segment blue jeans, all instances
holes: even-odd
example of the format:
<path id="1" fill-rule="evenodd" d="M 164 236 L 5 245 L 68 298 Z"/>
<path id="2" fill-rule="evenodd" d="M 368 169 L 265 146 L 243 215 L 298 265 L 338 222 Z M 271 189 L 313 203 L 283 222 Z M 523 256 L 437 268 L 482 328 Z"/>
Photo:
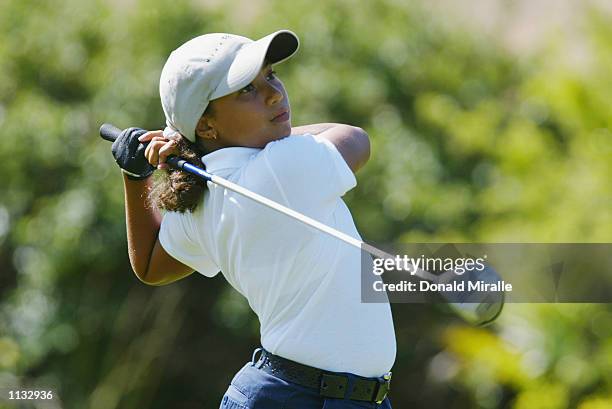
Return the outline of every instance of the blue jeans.
<path id="1" fill-rule="evenodd" d="M 391 409 L 391 404 L 388 397 L 380 404 L 344 399 L 325 398 L 320 396 L 317 390 L 301 386 L 281 379 L 271 375 L 255 367 L 253 362 L 248 362 L 234 377 L 221 402 L 220 409 L 358 409 L 362 408 L 381 409 Z M 348 373 L 341 373 L 350 377 L 348 386 L 349 391 L 356 376 Z"/>

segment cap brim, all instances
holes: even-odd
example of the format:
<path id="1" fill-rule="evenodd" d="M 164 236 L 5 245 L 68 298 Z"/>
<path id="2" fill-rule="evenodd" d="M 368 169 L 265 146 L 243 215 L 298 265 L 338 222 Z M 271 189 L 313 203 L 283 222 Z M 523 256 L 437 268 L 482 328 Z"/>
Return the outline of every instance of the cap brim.
<path id="1" fill-rule="evenodd" d="M 246 44 L 239 50 L 229 68 L 226 75 L 212 94 L 209 100 L 212 100 L 230 94 L 243 88 L 253 81 L 259 73 L 265 60 L 272 64 L 278 64 L 290 58 L 299 49 L 299 40 L 296 34 L 288 30 L 280 30 L 251 43 Z"/>

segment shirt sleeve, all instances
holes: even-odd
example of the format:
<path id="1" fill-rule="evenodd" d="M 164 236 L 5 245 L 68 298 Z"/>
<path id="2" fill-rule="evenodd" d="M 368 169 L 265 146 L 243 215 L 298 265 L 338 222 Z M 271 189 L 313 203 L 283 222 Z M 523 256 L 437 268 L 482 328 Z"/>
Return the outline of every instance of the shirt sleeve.
<path id="1" fill-rule="evenodd" d="M 262 152 L 268 167 L 281 194 L 281 199 L 291 208 L 308 212 L 311 208 L 332 203 L 357 185 L 355 176 L 338 150 L 332 143 L 323 137 L 306 134 L 304 135 L 293 135 L 268 144 Z"/>
<path id="2" fill-rule="evenodd" d="M 208 277 L 214 277 L 220 270 L 213 260 L 209 253 L 204 247 L 200 245 L 195 235 L 196 231 L 193 227 L 193 220 L 190 214 L 175 212 L 166 212 L 163 217 L 158 237 L 161 245 L 167 253 L 180 262 L 190 267 L 201 274 Z"/>

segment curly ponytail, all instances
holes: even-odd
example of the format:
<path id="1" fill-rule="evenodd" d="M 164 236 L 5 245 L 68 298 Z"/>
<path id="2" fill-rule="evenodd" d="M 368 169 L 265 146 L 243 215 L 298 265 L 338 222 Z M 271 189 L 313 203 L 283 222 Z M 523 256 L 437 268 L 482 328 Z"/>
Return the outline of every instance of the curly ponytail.
<path id="1" fill-rule="evenodd" d="M 165 168 L 163 172 L 154 172 L 155 178 L 153 185 L 148 195 L 148 201 L 159 209 L 169 211 L 174 211 L 182 213 L 186 211 L 193 212 L 203 199 L 204 193 L 207 188 L 206 182 L 189 173 L 174 169 L 169 168 Z M 202 167 L 201 157 L 210 152 L 203 146 L 203 142 L 196 133 L 195 138 L 197 142 L 191 142 L 181 134 L 177 144 L 178 155 L 194 166 Z M 205 117 L 211 117 L 215 115 L 214 101 L 210 101 L 203 113 L 201 119 Z M 161 174 L 161 176 L 155 174 Z"/>
<path id="2" fill-rule="evenodd" d="M 183 213 L 187 211 L 193 212 L 203 199 L 204 193 L 207 188 L 206 182 L 188 173 L 175 169 L 167 168 L 160 172 L 155 173 L 162 173 L 161 177 L 156 175 L 152 188 L 148 195 L 149 202 L 153 204 L 159 209 Z M 201 157 L 206 154 L 201 147 L 181 136 L 177 144 L 177 148 L 180 156 L 193 165 L 200 167 L 202 166 Z"/>

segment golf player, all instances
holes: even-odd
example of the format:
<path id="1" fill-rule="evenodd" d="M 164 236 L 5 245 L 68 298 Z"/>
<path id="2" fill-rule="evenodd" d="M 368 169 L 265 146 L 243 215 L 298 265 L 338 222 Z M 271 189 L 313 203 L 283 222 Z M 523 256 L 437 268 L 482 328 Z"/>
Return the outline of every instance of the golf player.
<path id="1" fill-rule="evenodd" d="M 370 152 L 368 135 L 360 128 L 342 124 L 320 124 L 292 127 L 288 93 L 272 68 L 295 54 L 299 44 L 296 34 L 283 29 L 255 41 L 238 35 L 219 33 L 203 35 L 190 40 L 171 53 L 160 75 L 160 96 L 166 120 L 165 130 L 147 132 L 137 128 L 125 129 L 113 144 L 113 153 L 124 174 L 127 234 L 130 262 L 138 278 L 149 285 L 165 285 L 197 272 L 209 278 L 220 273 L 244 297 L 260 320 L 261 346 L 233 378 L 221 402 L 221 408 L 288 409 L 389 408 L 390 371 L 396 356 L 396 342 L 389 303 L 361 303 L 361 252 L 353 247 L 227 189 L 166 166 L 168 155 L 177 155 L 206 170 L 356 238 L 361 239 L 342 196 L 356 185 L 355 172 L 367 162 Z M 151 179 L 154 168 L 164 169 L 162 178 Z"/>

